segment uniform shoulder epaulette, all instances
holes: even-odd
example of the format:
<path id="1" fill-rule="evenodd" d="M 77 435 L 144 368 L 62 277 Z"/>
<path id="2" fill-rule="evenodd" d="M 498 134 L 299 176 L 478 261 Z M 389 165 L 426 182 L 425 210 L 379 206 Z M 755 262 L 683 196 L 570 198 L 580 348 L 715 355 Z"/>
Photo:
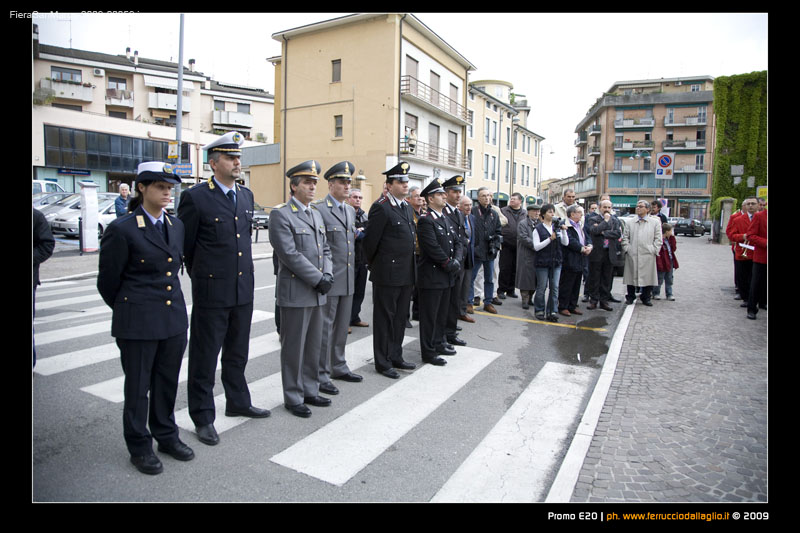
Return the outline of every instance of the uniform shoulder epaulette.
<path id="1" fill-rule="evenodd" d="M 388 197 L 384 195 L 383 195 L 375 202 L 381 204 L 382 204 L 388 201 Z"/>

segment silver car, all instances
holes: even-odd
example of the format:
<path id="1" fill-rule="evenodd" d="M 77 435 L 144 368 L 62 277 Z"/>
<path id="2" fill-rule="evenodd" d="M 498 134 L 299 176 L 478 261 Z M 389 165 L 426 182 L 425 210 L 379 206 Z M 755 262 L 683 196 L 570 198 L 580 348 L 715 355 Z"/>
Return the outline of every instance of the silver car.
<path id="1" fill-rule="evenodd" d="M 80 201 L 70 207 L 53 214 L 52 222 L 50 222 L 51 230 L 54 234 L 79 237 L 79 220 L 81 216 Z M 115 193 L 98 193 L 98 237 L 102 236 L 108 224 L 116 218 L 115 201 L 119 195 Z"/>

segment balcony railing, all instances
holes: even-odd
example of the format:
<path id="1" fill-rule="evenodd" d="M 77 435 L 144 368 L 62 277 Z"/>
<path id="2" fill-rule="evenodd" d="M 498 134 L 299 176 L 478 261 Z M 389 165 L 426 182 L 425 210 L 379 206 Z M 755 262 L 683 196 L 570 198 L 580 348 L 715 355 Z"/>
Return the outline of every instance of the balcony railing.
<path id="1" fill-rule="evenodd" d="M 40 88 L 46 90 L 52 91 L 52 95 L 56 98 L 73 100 L 77 100 L 85 102 L 93 102 L 93 91 L 94 87 L 89 84 L 84 85 L 80 83 L 61 81 L 48 78 L 44 78 L 40 80 Z"/>
<path id="2" fill-rule="evenodd" d="M 401 156 L 404 156 L 449 166 L 466 171 L 470 170 L 468 159 L 460 154 L 452 151 L 441 148 L 439 146 L 417 141 L 401 141 L 400 150 Z"/>
<path id="3" fill-rule="evenodd" d="M 105 101 L 106 105 L 129 107 L 134 107 L 134 95 L 133 91 L 117 89 L 107 88 L 106 91 Z"/>
<path id="4" fill-rule="evenodd" d="M 665 116 L 664 121 L 664 126 L 688 126 L 707 125 L 707 115 L 695 115 L 693 116 L 677 117 L 673 117 Z"/>
<path id="5" fill-rule="evenodd" d="M 698 149 L 704 149 L 706 145 L 706 139 L 693 139 L 691 140 L 685 139 L 683 140 L 667 140 L 663 141 L 662 145 L 664 149 L 685 149 L 689 150 Z"/>
<path id="6" fill-rule="evenodd" d="M 401 77 L 400 84 L 401 95 L 410 95 L 415 97 L 429 105 L 467 124 L 471 124 L 468 110 L 457 102 L 411 76 L 406 75 Z"/>
<path id="7" fill-rule="evenodd" d="M 645 149 L 652 150 L 655 146 L 654 141 L 650 140 L 642 140 L 632 141 L 627 140 L 620 142 L 614 142 L 614 150 L 628 150 Z"/>
<path id="8" fill-rule="evenodd" d="M 655 119 L 651 117 L 641 117 L 643 118 L 617 119 L 614 121 L 615 128 L 640 127 L 653 127 L 655 124 Z"/>

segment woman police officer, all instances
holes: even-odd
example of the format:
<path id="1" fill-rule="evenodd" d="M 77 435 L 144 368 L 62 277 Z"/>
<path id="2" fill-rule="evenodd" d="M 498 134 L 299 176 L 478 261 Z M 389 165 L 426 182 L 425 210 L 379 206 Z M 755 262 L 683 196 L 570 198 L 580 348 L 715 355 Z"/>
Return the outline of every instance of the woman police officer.
<path id="1" fill-rule="evenodd" d="M 181 441 L 173 412 L 177 392 L 179 371 L 187 341 L 188 324 L 186 307 L 178 276 L 183 260 L 184 226 L 178 218 L 170 216 L 164 211 L 170 200 L 171 188 L 180 181 L 174 177 L 171 165 L 160 162 L 147 162 L 139 165 L 135 185 L 136 196 L 130 201 L 128 214 L 118 218 L 109 225 L 101 240 L 97 288 L 103 299 L 113 310 L 111 333 L 118 345 L 125 377 L 123 419 L 123 434 L 133 463 L 139 471 L 150 475 L 161 473 L 163 466 L 152 450 L 153 437 L 158 443 L 158 450 L 182 461 L 194 459 L 194 452 Z"/>

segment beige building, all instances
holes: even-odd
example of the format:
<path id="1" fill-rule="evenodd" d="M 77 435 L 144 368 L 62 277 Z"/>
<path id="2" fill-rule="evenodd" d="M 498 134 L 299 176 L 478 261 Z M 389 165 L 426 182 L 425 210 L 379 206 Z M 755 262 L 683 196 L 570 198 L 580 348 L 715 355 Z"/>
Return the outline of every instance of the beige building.
<path id="1" fill-rule="evenodd" d="M 576 128 L 576 172 L 574 188 L 579 199 L 596 200 L 600 194 L 609 194 L 614 205 L 622 212 L 631 211 L 639 198 L 649 199 L 666 198 L 669 215 L 705 219 L 710 201 L 715 134 L 713 100 L 713 79 L 710 75 L 685 78 L 668 78 L 616 82 L 591 108 Z M 660 179 L 657 157 L 660 153 L 673 154 L 674 174 L 671 179 Z"/>
<path id="2" fill-rule="evenodd" d="M 354 164 L 358 175 L 355 185 L 363 190 L 366 206 L 382 193 L 385 177 L 381 174 L 401 160 L 411 163 L 410 182 L 422 187 L 435 177 L 443 180 L 468 171 L 465 132 L 470 119 L 466 109 L 468 87 L 467 74 L 475 67 L 411 13 L 350 15 L 276 33 L 271 37 L 282 43 L 281 55 L 270 59 L 275 65 L 275 138 L 280 144 L 279 163 L 251 166 L 252 186 L 257 199 L 265 205 L 273 205 L 288 198 L 289 192 L 285 171 L 310 158 L 319 161 L 324 172 L 339 161 L 348 160 Z M 318 197 L 328 192 L 324 186 Z"/>
<path id="3" fill-rule="evenodd" d="M 78 181 L 91 180 L 100 186 L 99 191 L 116 191 L 120 182 L 132 183 L 139 162 L 169 160 L 171 142 L 175 142 L 178 101 L 178 68 L 176 63 L 138 57 L 138 52 L 115 55 L 57 47 L 39 43 L 38 29 L 34 24 L 33 43 L 32 165 L 34 178 L 56 181 L 69 191 L 79 190 Z M 263 89 L 234 86 L 213 80 L 194 69 L 194 59 L 183 70 L 180 161 L 185 165 L 181 175 L 188 183 L 211 176 L 202 146 L 227 131 L 238 130 L 247 138 L 246 147 L 272 142 L 273 96 Z M 250 184 L 246 174 L 244 182 Z"/>
<path id="4" fill-rule="evenodd" d="M 469 82 L 468 112 L 472 122 L 467 127 L 467 154 L 470 170 L 467 175 L 467 195 L 477 200 L 477 188 L 486 186 L 495 193 L 495 198 L 502 205 L 506 204 L 510 195 L 515 192 L 521 193 L 528 203 L 540 203 L 541 143 L 545 138 L 529 130 L 530 108 L 520 95 L 514 95 L 512 84 L 501 80 L 482 80 Z"/>

